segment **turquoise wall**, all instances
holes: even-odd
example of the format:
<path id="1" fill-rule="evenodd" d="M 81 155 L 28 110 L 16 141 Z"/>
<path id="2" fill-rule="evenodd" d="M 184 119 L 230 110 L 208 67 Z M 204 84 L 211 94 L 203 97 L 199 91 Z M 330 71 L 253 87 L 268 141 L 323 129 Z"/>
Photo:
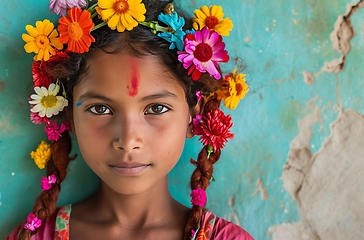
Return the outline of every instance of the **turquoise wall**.
<path id="1" fill-rule="evenodd" d="M 352 109 L 359 114 L 364 114 L 363 52 L 364 10 L 358 6 L 358 11 L 349 15 L 356 36 L 346 41 L 353 48 L 346 54 L 344 69 L 334 72 L 325 70 L 325 64 L 343 55 L 333 48 L 330 35 L 334 30 L 334 25 L 339 15 L 346 13 L 349 0 L 279 0 L 275 1 L 255 0 L 190 0 L 186 1 L 178 0 L 175 4 L 190 12 L 203 5 L 223 3 L 224 14 L 233 20 L 234 28 L 230 37 L 226 38 L 227 48 L 232 58 L 239 57 L 245 61 L 247 77 L 251 90 L 235 112 L 224 109 L 231 114 L 235 124 L 232 128 L 236 138 L 227 144 L 220 160 L 215 166 L 214 180 L 208 189 L 208 209 L 244 227 L 257 239 L 272 239 L 272 226 L 303 221 L 304 217 L 301 199 L 293 198 L 281 178 L 289 154 L 298 137 L 306 144 L 313 155 L 318 153 L 331 133 L 330 125 L 339 117 L 340 112 Z M 24 43 L 21 38 L 25 25 L 45 18 L 56 19 L 48 10 L 48 0 L 19 1 L 11 0 L 2 2 L 0 37 L 0 214 L 0 239 L 25 218 L 40 191 L 39 182 L 45 171 L 36 168 L 29 154 L 45 136 L 41 126 L 33 125 L 29 120 L 29 109 L 27 98 L 31 92 L 31 72 L 32 54 L 26 54 L 23 49 Z M 79 201 L 92 193 L 98 185 L 98 181 L 80 157 L 70 164 L 67 178 L 62 185 L 59 205 Z M 189 178 L 193 169 L 188 159 L 196 156 L 201 147 L 197 139 L 187 140 L 186 147 L 181 159 L 170 175 L 170 186 L 172 194 L 184 204 L 189 205 Z M 314 113 L 318 115 L 311 122 L 306 119 Z M 233 64 L 222 69 L 234 69 Z M 336 169 L 338 175 L 344 170 Z"/>

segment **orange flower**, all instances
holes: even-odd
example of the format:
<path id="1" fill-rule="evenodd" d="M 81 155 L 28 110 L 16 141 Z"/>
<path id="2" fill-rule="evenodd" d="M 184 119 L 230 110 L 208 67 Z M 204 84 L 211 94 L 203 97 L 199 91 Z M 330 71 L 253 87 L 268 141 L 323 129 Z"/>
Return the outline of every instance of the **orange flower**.
<path id="1" fill-rule="evenodd" d="M 81 53 L 88 52 L 90 46 L 92 42 L 96 41 L 90 33 L 94 25 L 92 21 L 90 12 L 86 10 L 82 10 L 78 8 L 73 8 L 68 11 L 68 16 L 69 17 L 65 16 L 59 19 L 59 24 L 58 29 L 60 33 L 60 37 L 59 38 L 60 42 L 64 44 L 68 44 L 67 50 L 73 52 L 81 54 Z"/>

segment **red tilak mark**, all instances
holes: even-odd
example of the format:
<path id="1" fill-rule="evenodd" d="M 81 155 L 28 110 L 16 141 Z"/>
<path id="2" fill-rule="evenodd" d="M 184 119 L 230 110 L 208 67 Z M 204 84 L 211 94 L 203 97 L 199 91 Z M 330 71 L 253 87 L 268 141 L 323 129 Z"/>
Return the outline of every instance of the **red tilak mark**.
<path id="1" fill-rule="evenodd" d="M 128 95 L 132 97 L 136 96 L 138 94 L 139 78 L 139 73 L 137 65 L 137 61 L 135 60 L 134 59 L 131 63 L 132 72 L 130 82 L 130 88 L 128 85 L 129 92 L 128 90 Z"/>

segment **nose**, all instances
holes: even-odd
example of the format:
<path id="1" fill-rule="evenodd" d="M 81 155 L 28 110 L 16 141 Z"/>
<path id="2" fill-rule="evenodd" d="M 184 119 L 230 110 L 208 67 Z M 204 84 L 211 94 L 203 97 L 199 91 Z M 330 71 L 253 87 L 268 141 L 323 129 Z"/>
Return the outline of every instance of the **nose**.
<path id="1" fill-rule="evenodd" d="M 112 145 L 114 149 L 118 150 L 122 150 L 126 152 L 130 152 L 133 150 L 137 150 L 142 148 L 143 146 L 142 129 L 140 125 L 140 121 L 141 120 L 123 117 L 119 119 L 115 119 L 114 128 L 114 136 L 112 141 Z"/>

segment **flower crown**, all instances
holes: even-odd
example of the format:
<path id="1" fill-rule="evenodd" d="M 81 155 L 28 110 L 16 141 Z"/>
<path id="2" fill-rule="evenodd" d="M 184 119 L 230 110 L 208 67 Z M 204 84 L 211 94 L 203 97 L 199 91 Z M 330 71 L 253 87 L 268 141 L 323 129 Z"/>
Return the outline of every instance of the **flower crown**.
<path id="1" fill-rule="evenodd" d="M 29 97 L 30 111 L 30 119 L 35 124 L 44 124 L 49 141 L 58 141 L 64 131 L 69 129 L 68 123 L 61 120 L 59 115 L 68 105 L 66 93 L 61 81 L 52 78 L 47 71 L 50 67 L 67 60 L 72 53 L 81 54 L 89 51 L 90 46 L 95 40 L 90 32 L 106 25 L 111 29 L 121 32 L 128 31 L 139 25 L 147 27 L 155 34 L 166 41 L 170 42 L 169 48 L 177 51 L 179 60 L 187 71 L 193 81 L 198 81 L 203 73 L 207 73 L 219 81 L 214 91 L 209 92 L 197 91 L 196 95 L 198 100 L 214 97 L 220 100 L 224 100 L 224 105 L 230 109 L 235 109 L 240 100 L 244 98 L 249 89 L 245 79 L 245 74 L 236 73 L 236 69 L 222 78 L 218 68 L 220 62 L 227 63 L 230 58 L 225 48 L 222 36 L 228 36 L 233 27 L 232 21 L 224 16 L 221 6 L 204 6 L 194 11 L 194 16 L 192 20 L 192 29 L 184 30 L 185 19 L 178 14 L 171 3 L 167 4 L 163 12 L 159 14 L 158 21 L 145 22 L 146 7 L 141 0 L 99 0 L 94 4 L 90 6 L 88 0 L 50 0 L 50 7 L 56 14 L 61 15 L 56 30 L 53 23 L 47 19 L 35 22 L 35 27 L 31 25 L 26 25 L 27 34 L 23 34 L 22 38 L 26 43 L 24 48 L 27 53 L 35 53 L 32 72 L 35 93 Z M 220 110 L 214 110 L 202 115 L 197 115 L 193 121 L 194 133 L 199 136 L 203 145 L 207 147 L 208 155 L 224 147 L 225 142 L 234 137 L 230 130 L 232 123 L 230 115 L 226 115 Z M 40 169 L 44 168 L 51 156 L 50 145 L 43 140 L 36 150 L 30 153 L 36 164 Z M 31 228 L 38 225 L 38 220 L 30 216 Z M 194 190 L 192 204 L 196 206 L 196 197 L 201 195 Z M 92 19 L 100 18 L 101 23 L 95 25 Z M 55 179 L 48 176 L 49 184 L 54 183 Z"/>

